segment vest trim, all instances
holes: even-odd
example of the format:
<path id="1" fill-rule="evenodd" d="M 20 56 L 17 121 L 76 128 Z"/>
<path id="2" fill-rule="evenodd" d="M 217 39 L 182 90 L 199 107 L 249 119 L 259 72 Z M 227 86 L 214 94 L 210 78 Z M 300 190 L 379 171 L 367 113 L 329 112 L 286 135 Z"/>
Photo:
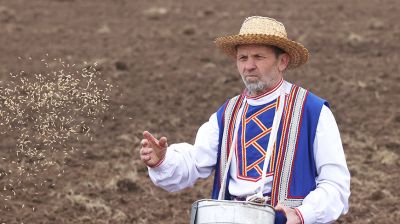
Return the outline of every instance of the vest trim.
<path id="1" fill-rule="evenodd" d="M 302 205 L 303 198 L 293 198 L 288 196 L 293 166 L 296 153 L 300 127 L 304 105 L 308 92 L 304 89 L 297 86 L 293 86 L 289 98 L 289 102 L 287 105 L 287 112 L 283 126 L 280 148 L 278 158 L 278 163 L 274 173 L 274 178 L 272 190 L 272 200 L 273 206 L 279 203 L 291 207 L 296 207 Z"/>
<path id="2" fill-rule="evenodd" d="M 239 95 L 229 100 L 225 108 L 223 120 L 224 122 L 224 130 L 222 138 L 221 149 L 220 164 L 219 175 L 220 173 L 219 188 L 220 188 L 223 181 L 222 179 L 224 175 L 226 168 L 227 161 L 229 154 L 229 146 L 231 145 L 232 139 L 232 131 L 230 131 L 234 125 L 238 111 L 242 102 L 243 96 L 244 95 Z M 224 188 L 223 193 L 225 196 L 225 190 Z"/>

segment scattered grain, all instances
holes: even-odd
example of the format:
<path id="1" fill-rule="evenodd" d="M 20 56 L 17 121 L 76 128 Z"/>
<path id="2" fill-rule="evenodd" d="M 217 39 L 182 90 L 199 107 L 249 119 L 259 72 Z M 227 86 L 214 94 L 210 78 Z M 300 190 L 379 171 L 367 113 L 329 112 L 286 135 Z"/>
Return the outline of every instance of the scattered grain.
<path id="1" fill-rule="evenodd" d="M 0 175 L 3 193 L 0 197 L 7 200 L 16 195 L 18 190 L 27 182 L 34 183 L 39 188 L 48 171 L 58 169 L 57 177 L 64 172 L 64 162 L 65 157 L 78 150 L 72 146 L 73 141 L 93 140 L 92 135 L 97 126 L 101 125 L 101 115 L 108 110 L 110 94 L 113 86 L 104 79 L 96 68 L 96 64 L 90 65 L 86 62 L 81 66 L 73 64 L 70 66 L 60 58 L 51 60 L 45 58 L 38 61 L 42 65 L 41 72 L 31 72 L 29 68 L 10 74 L 7 81 L 0 82 L 0 133 L 14 137 L 16 143 L 15 148 L 10 149 L 8 154 L 1 155 L 3 167 L 0 171 Z M 35 63 L 35 60 L 30 57 L 26 60 L 18 56 L 21 62 Z"/>

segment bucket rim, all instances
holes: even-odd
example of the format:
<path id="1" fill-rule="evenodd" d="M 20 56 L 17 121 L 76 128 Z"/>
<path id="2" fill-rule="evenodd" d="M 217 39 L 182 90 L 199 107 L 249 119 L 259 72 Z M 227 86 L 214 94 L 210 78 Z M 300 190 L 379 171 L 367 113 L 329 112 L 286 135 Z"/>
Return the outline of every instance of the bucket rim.
<path id="1" fill-rule="evenodd" d="M 266 207 L 270 208 L 274 211 L 275 211 L 274 207 L 270 205 L 266 204 L 262 204 L 246 201 L 240 201 L 226 200 L 208 199 L 198 199 L 200 200 L 196 200 L 193 204 L 192 202 L 192 206 L 197 206 L 199 203 L 207 201 L 212 202 L 219 202 L 231 204 L 237 204 L 250 205 L 258 207 Z"/>

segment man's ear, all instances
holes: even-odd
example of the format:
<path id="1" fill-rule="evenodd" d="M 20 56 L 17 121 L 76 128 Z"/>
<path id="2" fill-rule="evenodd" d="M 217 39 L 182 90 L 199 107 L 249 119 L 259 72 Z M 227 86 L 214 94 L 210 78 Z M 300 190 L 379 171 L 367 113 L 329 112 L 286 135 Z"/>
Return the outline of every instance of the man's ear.
<path id="1" fill-rule="evenodd" d="M 288 66 L 290 59 L 290 58 L 289 54 L 285 53 L 284 53 L 280 55 L 279 54 L 278 61 L 278 70 L 281 72 L 285 70 Z"/>

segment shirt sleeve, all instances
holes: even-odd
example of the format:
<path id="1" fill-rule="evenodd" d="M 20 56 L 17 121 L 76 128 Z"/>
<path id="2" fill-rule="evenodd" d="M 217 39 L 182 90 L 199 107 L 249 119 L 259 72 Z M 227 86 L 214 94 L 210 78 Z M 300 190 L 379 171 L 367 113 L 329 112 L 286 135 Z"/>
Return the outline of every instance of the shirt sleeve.
<path id="1" fill-rule="evenodd" d="M 195 181 L 199 178 L 206 178 L 211 174 L 215 166 L 217 159 L 219 130 L 216 112 L 210 118 L 208 122 L 204 123 L 199 129 L 197 133 L 194 145 L 186 143 L 172 144 L 167 150 L 166 156 L 163 162 L 159 166 L 152 168 L 148 167 L 150 177 L 154 184 L 170 192 L 174 192 L 194 185 Z"/>
<path id="2" fill-rule="evenodd" d="M 314 143 L 314 154 L 318 175 L 316 179 L 317 188 L 305 197 L 301 206 L 297 208 L 298 213 L 304 224 L 325 223 L 330 223 L 338 219 L 341 214 L 347 213 L 349 207 L 348 202 L 350 194 L 350 174 L 346 162 L 342 144 L 338 128 L 336 122 L 332 113 L 328 107 L 323 106 L 318 123 Z"/>

